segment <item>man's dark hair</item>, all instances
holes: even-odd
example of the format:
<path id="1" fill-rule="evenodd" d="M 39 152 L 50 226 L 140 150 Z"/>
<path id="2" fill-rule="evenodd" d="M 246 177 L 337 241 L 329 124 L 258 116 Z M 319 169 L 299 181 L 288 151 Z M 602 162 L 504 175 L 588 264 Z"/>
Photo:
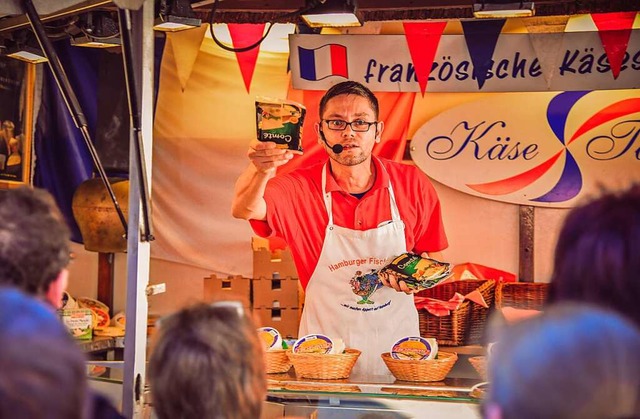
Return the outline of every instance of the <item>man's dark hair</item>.
<path id="1" fill-rule="evenodd" d="M 379 114 L 379 105 L 376 97 L 370 89 L 360 83 L 353 81 L 346 81 L 337 84 L 328 89 L 327 91 L 320 101 L 319 112 L 320 117 L 322 118 L 328 101 L 333 98 L 340 95 L 354 95 L 363 97 L 368 100 L 374 112 L 377 121 Z"/>
<path id="2" fill-rule="evenodd" d="M 149 376 L 153 408 L 159 419 L 176 419 L 205 418 L 220 419 L 227 418 L 259 418 L 266 394 L 266 381 L 263 351 L 254 323 L 244 314 L 238 312 L 235 307 L 210 305 L 202 303 L 182 310 L 160 321 L 158 339 L 152 352 L 149 365 Z"/>
<path id="3" fill-rule="evenodd" d="M 560 233 L 555 252 L 555 264 L 550 286 L 549 302 L 568 301 L 588 302 L 607 307 L 627 315 L 640 327 L 640 306 L 638 302 L 640 293 L 640 184 L 636 184 L 624 191 L 606 193 L 597 199 L 572 210 L 566 218 Z"/>
<path id="4" fill-rule="evenodd" d="M 39 295 L 47 291 L 51 283 L 69 263 L 69 247 L 70 233 L 59 212 L 51 195 L 44 190 L 21 187 L 0 192 L 0 284 L 15 286 L 32 295 Z"/>

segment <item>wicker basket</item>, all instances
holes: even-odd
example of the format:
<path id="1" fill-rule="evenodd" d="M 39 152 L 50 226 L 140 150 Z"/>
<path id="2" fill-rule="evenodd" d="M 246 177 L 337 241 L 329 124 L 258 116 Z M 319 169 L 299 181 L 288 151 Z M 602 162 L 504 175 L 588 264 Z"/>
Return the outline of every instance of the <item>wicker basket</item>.
<path id="1" fill-rule="evenodd" d="M 286 353 L 286 350 L 282 349 L 283 350 L 267 351 L 265 357 L 266 367 L 266 373 L 269 374 L 285 373 L 290 369 L 292 365 L 290 360 Z"/>
<path id="2" fill-rule="evenodd" d="M 495 280 L 462 280 L 443 284 L 417 293 L 418 297 L 427 297 L 447 301 L 453 297 L 456 292 L 465 295 L 477 289 L 482 295 L 489 308 L 485 308 L 473 302 L 466 300 L 448 316 L 435 316 L 424 310 L 419 310 L 419 323 L 421 337 L 435 337 L 440 345 L 453 346 L 468 344 L 479 343 L 483 335 L 487 317 L 494 300 Z"/>
<path id="3" fill-rule="evenodd" d="M 475 356 L 468 358 L 469 362 L 484 382 L 487 380 L 487 360 L 486 356 Z"/>
<path id="4" fill-rule="evenodd" d="M 445 379 L 447 375 L 453 367 L 458 358 L 456 353 L 452 353 L 440 351 L 436 359 L 426 360 L 400 360 L 392 358 L 389 353 L 383 353 L 381 356 L 386 365 L 391 372 L 398 380 L 418 382 L 426 382 L 441 381 Z"/>
<path id="5" fill-rule="evenodd" d="M 546 300 L 549 286 L 549 284 L 545 283 L 511 282 L 499 284 L 496 291 L 496 308 L 501 309 L 505 307 L 510 307 L 520 309 L 526 309 L 541 310 Z"/>
<path id="6" fill-rule="evenodd" d="M 322 379 L 339 379 L 348 378 L 352 369 L 361 353 L 361 351 L 354 349 L 346 349 L 344 353 L 340 354 L 295 353 L 290 350 L 286 352 L 294 367 L 296 375 L 301 378 Z"/>

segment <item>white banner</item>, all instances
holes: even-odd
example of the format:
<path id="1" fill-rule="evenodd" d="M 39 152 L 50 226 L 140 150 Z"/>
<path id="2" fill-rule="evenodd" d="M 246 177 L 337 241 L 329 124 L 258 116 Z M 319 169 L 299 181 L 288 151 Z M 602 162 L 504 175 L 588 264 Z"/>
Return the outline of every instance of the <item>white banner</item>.
<path id="1" fill-rule="evenodd" d="M 587 196 L 597 194 L 602 186 L 613 189 L 626 187 L 633 182 L 640 182 L 640 92 L 632 90 L 615 91 L 571 92 L 555 93 L 545 92 L 528 94 L 524 102 L 522 93 L 495 95 L 449 109 L 430 120 L 418 129 L 411 143 L 411 155 L 418 167 L 437 181 L 460 191 L 485 198 L 517 204 L 551 207 L 571 207 Z"/>
<path id="2" fill-rule="evenodd" d="M 598 32 L 575 32 L 559 34 L 548 34 L 549 42 L 539 39 L 547 34 L 535 34 L 535 45 L 530 34 L 501 34 L 498 40 L 486 81 L 481 88 L 473 73 L 473 64 L 463 35 L 442 35 L 432 67 L 426 91 L 431 92 L 498 92 L 521 91 L 567 91 L 628 89 L 640 87 L 640 30 L 632 30 L 618 79 L 614 78 Z M 324 90 L 337 83 L 347 79 L 361 82 L 374 91 L 395 91 L 416 92 L 420 90 L 405 35 L 290 35 L 290 63 L 294 88 L 308 90 Z M 545 50 L 554 49 L 554 53 L 537 55 L 535 46 L 545 45 Z"/>

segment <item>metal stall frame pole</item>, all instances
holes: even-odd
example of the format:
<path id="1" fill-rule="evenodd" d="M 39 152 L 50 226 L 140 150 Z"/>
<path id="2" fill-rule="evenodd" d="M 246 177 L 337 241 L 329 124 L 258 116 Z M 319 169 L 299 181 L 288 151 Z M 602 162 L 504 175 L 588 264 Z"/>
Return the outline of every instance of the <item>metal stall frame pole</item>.
<path id="1" fill-rule="evenodd" d="M 124 371 L 122 401 L 122 414 L 129 419 L 142 417 L 144 388 L 146 380 L 146 360 L 148 304 L 146 290 L 149 282 L 150 256 L 150 243 L 143 240 L 144 221 L 141 216 L 142 212 L 140 171 L 138 165 L 136 138 L 131 130 L 129 170 L 130 176 L 129 201 L 129 217 L 127 265 L 127 295 L 126 302 L 127 324 L 124 349 Z M 140 81 L 141 103 L 141 127 L 147 179 L 151 189 L 151 162 L 153 138 L 153 94 L 154 36 L 153 31 L 154 1 L 145 1 L 140 9 L 131 11 L 132 47 L 136 62 L 134 66 Z"/>
<path id="2" fill-rule="evenodd" d="M 136 73 L 136 69 L 141 68 L 141 63 L 139 59 L 136 59 L 136 52 L 141 57 L 141 50 L 135 50 L 133 39 L 134 34 L 132 24 L 131 10 L 119 6 L 118 14 L 120 34 L 122 41 L 122 54 L 130 115 L 130 123 L 133 134 L 133 141 L 135 146 L 138 172 L 138 178 L 141 182 L 140 187 L 140 196 L 142 208 L 142 241 L 154 241 L 151 214 L 151 204 L 149 196 L 149 191 L 144 148 L 144 141 L 142 133 L 140 104 L 141 100 L 140 95 L 140 84 L 139 80 L 140 76 Z"/>

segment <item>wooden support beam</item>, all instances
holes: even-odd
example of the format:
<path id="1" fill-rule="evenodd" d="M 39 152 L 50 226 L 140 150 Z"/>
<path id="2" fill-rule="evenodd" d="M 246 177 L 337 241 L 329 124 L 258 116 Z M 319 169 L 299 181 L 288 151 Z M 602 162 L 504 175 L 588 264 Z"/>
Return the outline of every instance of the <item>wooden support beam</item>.
<path id="1" fill-rule="evenodd" d="M 114 276 L 114 259 L 115 261 L 114 253 L 108 253 L 98 252 L 98 280 L 97 299 L 105 304 L 109 308 L 111 315 L 114 315 L 113 306 Z"/>
<path id="2" fill-rule="evenodd" d="M 535 215 L 533 206 L 529 206 L 521 205 L 519 208 L 519 281 L 526 282 L 535 282 L 534 269 L 534 239 Z"/>

